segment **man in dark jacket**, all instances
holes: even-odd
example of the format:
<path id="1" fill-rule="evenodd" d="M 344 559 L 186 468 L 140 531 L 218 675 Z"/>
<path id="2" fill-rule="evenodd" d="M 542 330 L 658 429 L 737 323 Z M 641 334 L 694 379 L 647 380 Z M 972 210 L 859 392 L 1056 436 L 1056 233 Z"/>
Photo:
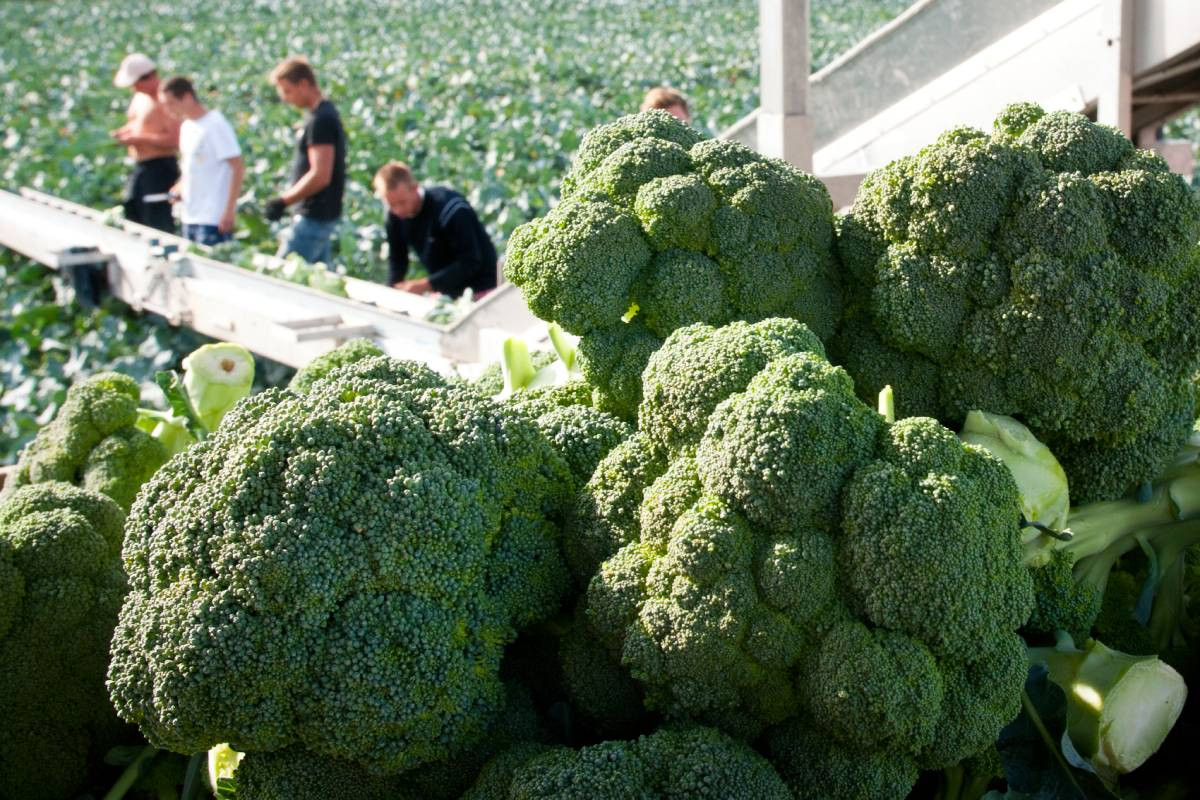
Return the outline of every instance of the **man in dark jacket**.
<path id="1" fill-rule="evenodd" d="M 477 295 L 495 287 L 497 280 L 497 256 L 494 246 L 471 206 L 461 194 L 440 186 L 422 187 L 408 167 L 400 162 L 390 162 L 377 171 L 374 181 L 376 192 L 388 209 L 386 224 L 389 247 L 389 267 L 388 284 L 398 289 L 420 294 L 435 292 L 458 298 L 468 287 Z M 410 246 L 428 271 L 428 278 L 407 279 Z"/>

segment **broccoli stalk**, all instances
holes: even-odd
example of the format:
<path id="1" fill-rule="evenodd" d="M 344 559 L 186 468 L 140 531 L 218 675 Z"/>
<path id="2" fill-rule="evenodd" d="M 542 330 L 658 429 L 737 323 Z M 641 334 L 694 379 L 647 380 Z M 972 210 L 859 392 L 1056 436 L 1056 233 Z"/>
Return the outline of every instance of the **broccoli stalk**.
<path id="1" fill-rule="evenodd" d="M 1064 690 L 1067 702 L 1067 732 L 1076 750 L 1101 772 L 1123 774 L 1133 771 L 1158 750 L 1182 712 L 1187 690 L 1182 677 L 1171 667 L 1154 656 L 1133 656 L 1112 649 L 1095 640 L 1089 640 L 1082 650 L 1075 647 L 1069 636 L 1062 634 L 1054 647 L 1029 648 L 1030 663 L 1043 663 L 1048 667 L 1050 680 Z"/>

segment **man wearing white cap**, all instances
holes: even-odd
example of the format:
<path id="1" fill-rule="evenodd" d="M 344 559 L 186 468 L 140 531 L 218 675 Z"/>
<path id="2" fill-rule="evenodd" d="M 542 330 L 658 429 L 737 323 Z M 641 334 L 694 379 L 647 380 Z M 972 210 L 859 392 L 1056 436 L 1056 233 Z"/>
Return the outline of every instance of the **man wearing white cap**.
<path id="1" fill-rule="evenodd" d="M 121 88 L 131 88 L 134 93 L 127 112 L 128 123 L 111 132 L 118 144 L 126 146 L 135 166 L 126 186 L 124 204 L 125 218 L 174 234 L 175 228 L 170 205 L 165 196 L 180 177 L 176 154 L 179 144 L 180 123 L 168 114 L 158 100 L 159 80 L 155 63 L 143 53 L 133 53 L 124 58 L 114 78 L 114 85 Z"/>

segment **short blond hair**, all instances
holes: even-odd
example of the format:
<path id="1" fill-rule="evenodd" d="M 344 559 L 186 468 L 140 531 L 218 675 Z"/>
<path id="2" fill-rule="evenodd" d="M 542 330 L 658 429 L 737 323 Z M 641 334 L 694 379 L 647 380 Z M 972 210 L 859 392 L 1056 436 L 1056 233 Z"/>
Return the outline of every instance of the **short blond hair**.
<path id="1" fill-rule="evenodd" d="M 685 113 L 691 114 L 686 98 L 679 90 L 666 86 L 659 86 L 651 89 L 647 92 L 642 102 L 640 110 L 645 111 L 653 109 L 668 109 L 674 107 L 681 107 Z"/>
<path id="2" fill-rule="evenodd" d="M 373 179 L 373 184 L 378 193 L 394 190 L 402 184 L 414 184 L 416 179 L 408 165 L 397 161 L 391 161 L 380 167 L 376 172 Z"/>
<path id="3" fill-rule="evenodd" d="M 274 67 L 269 74 L 269 79 L 274 83 L 285 81 L 291 84 L 296 84 L 302 82 L 307 82 L 313 86 L 317 86 L 317 79 L 314 71 L 307 59 L 301 56 L 287 57 Z"/>

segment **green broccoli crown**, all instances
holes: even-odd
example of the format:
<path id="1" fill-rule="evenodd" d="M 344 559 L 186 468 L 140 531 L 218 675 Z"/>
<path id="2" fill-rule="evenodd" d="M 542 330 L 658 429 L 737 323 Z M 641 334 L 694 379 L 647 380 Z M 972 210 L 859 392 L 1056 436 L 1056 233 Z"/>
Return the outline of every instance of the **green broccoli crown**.
<path id="1" fill-rule="evenodd" d="M 607 539 L 621 548 L 601 564 L 587 587 L 587 617 L 593 632 L 645 687 L 645 705 L 671 718 L 687 717 L 747 738 L 803 712 L 823 731 L 854 750 L 901 752 L 906 761 L 941 765 L 981 749 L 1015 713 L 1025 669 L 1010 670 L 1012 643 L 1033 606 L 1032 581 L 1022 559 L 1018 490 L 1004 463 L 979 447 L 965 444 L 931 418 L 888 422 L 856 397 L 848 374 L 823 359 L 818 342 L 798 323 L 772 319 L 755 325 L 736 323 L 716 330 L 700 325 L 677 330 L 650 363 L 638 437 L 670 428 L 672 415 L 685 417 L 689 397 L 700 422 L 689 419 L 679 444 L 651 448 L 637 464 L 665 457 L 655 479 L 620 484 L 641 487 L 636 515 L 630 510 L 632 491 L 604 508 L 592 505 L 593 517 L 621 533 Z M 954 732 L 954 742 L 935 742 L 938 730 Z M 711 355 L 690 360 L 684 354 L 695 347 Z M 987 688 L 970 686 L 975 676 L 988 677 Z"/>
<path id="2" fill-rule="evenodd" d="M 291 391 L 301 393 L 309 391 L 315 382 L 325 377 L 336 368 L 355 363 L 361 360 L 383 355 L 383 351 L 373 341 L 363 338 L 356 338 L 348 341 L 338 347 L 315 358 L 295 373 L 288 386 Z"/>
<path id="3" fill-rule="evenodd" d="M 1068 550 L 1052 550 L 1044 563 L 1030 565 L 1030 572 L 1034 585 L 1035 607 L 1026 626 L 1026 632 L 1051 637 L 1058 630 L 1066 631 L 1075 639 L 1086 640 L 1102 609 L 1102 600 L 1107 594 L 1107 590 L 1101 592 L 1092 582 L 1076 580 L 1074 570 L 1075 558 Z"/>
<path id="4" fill-rule="evenodd" d="M 601 562 L 638 537 L 638 518 L 643 492 L 666 468 L 665 460 L 657 453 L 646 436 L 638 431 L 611 449 L 600 461 L 569 512 L 563 534 L 563 548 L 572 572 L 581 584 L 586 584 L 595 573 Z"/>
<path id="5" fill-rule="evenodd" d="M 563 684 L 572 705 L 591 727 L 607 737 L 621 737 L 634 734 L 645 717 L 642 687 L 620 663 L 619 653 L 612 653 L 593 633 L 587 620 L 585 599 L 580 602 L 571 625 L 559 645 L 559 659 Z"/>
<path id="6" fill-rule="evenodd" d="M 972 408 L 1018 417 L 1059 455 L 1077 501 L 1114 498 L 1160 471 L 1189 431 L 1196 400 L 1180 387 L 1200 366 L 1197 307 L 1200 296 L 1200 201 L 1158 156 L 1137 150 L 1117 131 L 1068 112 L 1047 113 L 1028 103 L 1002 110 L 992 136 L 967 128 L 951 129 L 914 156 L 904 157 L 866 176 L 851 212 L 838 225 L 838 248 L 847 272 L 847 320 L 830 351 L 855 377 L 862 398 L 873 398 L 886 383 L 896 387 L 899 416 L 929 415 L 956 426 Z"/>
<path id="7" fill-rule="evenodd" d="M 664 451 L 677 452 L 684 447 L 698 445 L 711 415 L 719 402 L 732 394 L 743 391 L 747 383 L 771 360 L 787 353 L 812 353 L 825 357 L 824 349 L 818 338 L 803 324 L 795 320 L 775 318 L 756 323 L 735 322 L 719 328 L 701 323 L 679 328 L 650 359 L 644 373 L 643 396 L 639 411 L 639 427 Z"/>
<path id="8" fill-rule="evenodd" d="M 518 626 L 553 614 L 566 581 L 554 531 L 544 514 L 559 513 L 565 465 L 536 428 L 462 384 L 449 384 L 424 366 L 376 356 L 334 370 L 303 394 L 268 389 L 233 408 L 217 432 L 173 461 L 146 485 L 128 521 L 125 560 L 131 589 L 113 639 L 109 684 L 114 706 L 158 745 L 187 754 L 227 741 L 237 749 L 271 751 L 294 745 L 381 771 L 410 769 L 443 757 L 481 731 L 502 697 L 498 669 L 503 647 Z"/>
<path id="9" fill-rule="evenodd" d="M 581 338 L 578 351 L 580 369 L 585 380 L 594 387 L 593 403 L 595 407 L 626 420 L 636 421 L 638 404 L 642 401 L 642 374 L 650 358 L 662 345 L 662 340 L 652 334 L 640 323 L 636 321 L 597 332 Z"/>
<path id="10" fill-rule="evenodd" d="M 586 405 L 560 402 L 583 399 L 575 392 L 577 387 L 585 387 L 590 396 L 590 389 L 582 381 L 574 381 L 549 391 L 537 389 L 516 394 L 509 406 L 514 412 L 526 416 L 545 436 L 553 447 L 566 462 L 571 478 L 566 490 L 572 498 L 588 482 L 601 459 L 617 445 L 632 435 L 632 428 L 627 422 L 613 415 Z"/>
<path id="11" fill-rule="evenodd" d="M 918 770 L 911 757 L 897 751 L 855 748 L 843 744 L 812 724 L 811 720 L 798 716 L 770 730 L 766 738 L 767 747 L 771 761 L 784 779 L 796 800 L 824 800 L 834 797 L 844 800 L 902 800 L 908 796 L 918 777 Z"/>
<path id="12" fill-rule="evenodd" d="M 633 741 L 608 741 L 578 750 L 521 745 L 497 759 L 485 769 L 484 778 L 464 796 L 464 800 L 490 800 L 494 798 L 534 800 L 593 800 L 599 798 L 689 797 L 698 800 L 726 800 L 730 798 L 754 798 L 764 800 L 786 800 L 791 797 L 783 781 L 767 761 L 747 746 L 709 728 L 690 725 L 662 729 Z"/>
<path id="13" fill-rule="evenodd" d="M 47 481 L 63 481 L 106 494 L 127 511 L 141 486 L 167 459 L 168 455 L 162 443 L 136 427 L 140 389 L 133 379 L 114 371 L 92 376 L 73 385 L 52 421 L 42 429 L 21 455 L 16 481 L 18 485 L 36 484 Z"/>
<path id="14" fill-rule="evenodd" d="M 938 655 L 960 659 L 969 657 L 985 642 L 1020 627 L 1029 617 L 1034 602 L 1032 581 L 1023 563 L 1018 519 L 1013 510 L 1020 507 L 1016 486 L 1005 464 L 980 447 L 963 443 L 951 432 L 930 418 L 908 418 L 891 425 L 882 439 L 878 458 L 857 470 L 845 489 L 841 552 L 852 603 L 875 625 L 907 633 L 928 644 Z"/>
<path id="15" fill-rule="evenodd" d="M 300 747 L 295 746 L 271 752 L 247 752 L 237 768 L 235 775 L 237 798 L 248 800 L 416 800 L 417 796 L 406 791 L 402 781 L 392 776 L 383 776 L 370 772 L 358 763 L 313 753 Z"/>
<path id="16" fill-rule="evenodd" d="M 126 586 L 121 560 L 124 511 L 109 497 L 60 482 L 51 481 L 17 488 L 0 503 L 0 713 L 6 746 L 0 754 L 0 797 L 53 800 L 74 795 L 86 777 L 90 757 L 99 757 L 113 742 L 119 723 L 109 703 L 104 683 L 109 643 Z"/>
<path id="17" fill-rule="evenodd" d="M 562 202 L 545 217 L 519 227 L 509 242 L 505 273 L 521 289 L 533 313 L 583 337 L 580 348 L 586 375 L 604 392 L 617 395 L 617 403 L 633 407 L 641 395 L 609 387 L 610 365 L 629 363 L 633 368 L 619 377 L 639 375 L 646 362 L 638 345 L 645 337 L 654 341 L 651 351 L 677 328 L 698 322 L 718 326 L 737 319 L 756 320 L 775 316 L 802 319 L 821 337 L 833 334 L 841 303 L 835 274 L 832 203 L 822 183 L 782 161 L 766 158 L 735 142 L 702 139 L 698 132 L 660 110 L 625 117 L 592 130 L 584 139 L 572 169 L 563 181 Z M 603 336 L 602 351 L 619 348 L 588 376 L 588 339 Z M 637 359 L 622 355 L 631 347 Z"/>

